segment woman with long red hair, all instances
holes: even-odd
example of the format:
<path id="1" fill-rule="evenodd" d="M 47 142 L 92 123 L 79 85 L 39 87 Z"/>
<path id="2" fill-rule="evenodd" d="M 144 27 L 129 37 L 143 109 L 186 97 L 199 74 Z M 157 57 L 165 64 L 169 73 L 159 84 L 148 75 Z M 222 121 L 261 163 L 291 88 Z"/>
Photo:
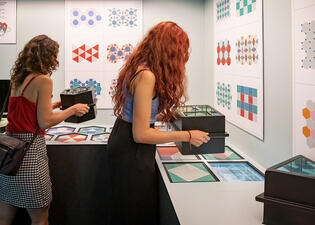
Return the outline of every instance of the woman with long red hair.
<path id="1" fill-rule="evenodd" d="M 175 22 L 161 22 L 151 29 L 129 58 L 119 74 L 114 101 L 114 114 L 118 116 L 108 141 L 108 154 L 112 193 L 110 211 L 110 224 L 128 225 L 157 224 L 157 180 L 155 168 L 155 158 L 156 148 L 155 144 L 171 142 L 189 142 L 197 147 L 210 140 L 207 133 L 197 130 L 164 132 L 153 128 L 157 115 L 163 122 L 168 122 L 175 118 L 175 111 L 186 101 L 186 86 L 185 65 L 189 58 L 189 39 L 186 33 Z"/>

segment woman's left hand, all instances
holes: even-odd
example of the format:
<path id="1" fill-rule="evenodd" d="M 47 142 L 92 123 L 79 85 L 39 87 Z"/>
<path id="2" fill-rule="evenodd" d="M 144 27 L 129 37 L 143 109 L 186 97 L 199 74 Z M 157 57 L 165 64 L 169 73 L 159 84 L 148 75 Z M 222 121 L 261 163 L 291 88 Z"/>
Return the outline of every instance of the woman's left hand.
<path id="1" fill-rule="evenodd" d="M 61 101 L 57 101 L 57 102 L 52 103 L 52 108 L 53 110 L 57 108 L 60 108 L 61 106 Z"/>

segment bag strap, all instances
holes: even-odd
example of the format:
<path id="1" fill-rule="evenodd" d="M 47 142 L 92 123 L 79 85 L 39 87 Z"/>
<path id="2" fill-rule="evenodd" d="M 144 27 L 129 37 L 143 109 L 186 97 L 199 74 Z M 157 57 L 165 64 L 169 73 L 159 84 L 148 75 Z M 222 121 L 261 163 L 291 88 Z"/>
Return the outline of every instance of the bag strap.
<path id="1" fill-rule="evenodd" d="M 10 95 L 11 89 L 11 84 L 10 86 L 5 99 L 4 102 L 3 107 L 2 105 L 2 109 L 0 113 L 0 121 L 1 121 L 4 111 L 6 108 L 7 103 Z"/>
<path id="2" fill-rule="evenodd" d="M 40 128 L 37 128 L 36 132 L 34 133 L 32 138 L 30 142 L 28 142 L 28 144 L 25 150 L 25 153 L 28 149 L 29 151 L 30 146 L 31 146 L 38 135 L 40 131 Z"/>

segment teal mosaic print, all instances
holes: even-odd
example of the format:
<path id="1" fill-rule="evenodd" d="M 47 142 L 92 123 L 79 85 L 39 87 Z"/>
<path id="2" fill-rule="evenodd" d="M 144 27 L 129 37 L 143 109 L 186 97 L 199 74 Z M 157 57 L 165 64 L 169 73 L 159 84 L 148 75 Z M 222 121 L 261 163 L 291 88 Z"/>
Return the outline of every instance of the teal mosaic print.
<path id="1" fill-rule="evenodd" d="M 252 13 L 252 12 L 256 10 L 256 0 L 237 0 L 236 3 L 236 12 L 237 16 L 241 16 Z"/>
<path id="2" fill-rule="evenodd" d="M 223 20 L 224 19 L 230 16 L 230 0 L 219 0 L 216 2 L 217 16 L 217 21 Z"/>
<path id="3" fill-rule="evenodd" d="M 231 108 L 232 95 L 231 92 L 231 86 L 232 85 L 228 84 L 217 82 L 217 89 L 216 93 L 217 103 L 218 105 L 223 107 L 224 109 L 225 107 L 230 110 Z"/>

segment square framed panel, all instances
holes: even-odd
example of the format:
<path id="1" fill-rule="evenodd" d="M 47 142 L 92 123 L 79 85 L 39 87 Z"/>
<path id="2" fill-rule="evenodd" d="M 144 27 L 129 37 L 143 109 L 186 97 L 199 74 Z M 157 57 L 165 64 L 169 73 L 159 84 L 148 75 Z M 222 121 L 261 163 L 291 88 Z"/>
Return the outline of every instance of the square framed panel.
<path id="1" fill-rule="evenodd" d="M 229 161 L 238 160 L 243 160 L 244 158 L 242 157 L 228 146 L 225 146 L 225 151 L 224 153 L 216 154 L 205 154 L 201 156 L 207 160 L 211 160 L 218 161 L 225 160 Z"/>
<path id="2" fill-rule="evenodd" d="M 163 147 L 157 147 L 157 151 L 159 155 L 161 160 L 182 160 L 180 161 L 189 160 L 197 160 L 200 158 L 196 155 L 182 155 L 179 150 L 176 146 L 167 146 Z"/>
<path id="3" fill-rule="evenodd" d="M 204 163 L 198 162 L 194 163 L 190 162 L 192 163 L 163 163 L 163 165 L 165 169 L 171 183 L 185 183 L 206 182 L 216 182 L 220 180 L 213 174 L 211 170 L 206 167 Z"/>
<path id="4" fill-rule="evenodd" d="M 211 162 L 209 163 L 214 172 L 225 181 L 231 182 L 232 181 L 264 181 L 264 175 L 257 169 L 247 162 Z"/>

